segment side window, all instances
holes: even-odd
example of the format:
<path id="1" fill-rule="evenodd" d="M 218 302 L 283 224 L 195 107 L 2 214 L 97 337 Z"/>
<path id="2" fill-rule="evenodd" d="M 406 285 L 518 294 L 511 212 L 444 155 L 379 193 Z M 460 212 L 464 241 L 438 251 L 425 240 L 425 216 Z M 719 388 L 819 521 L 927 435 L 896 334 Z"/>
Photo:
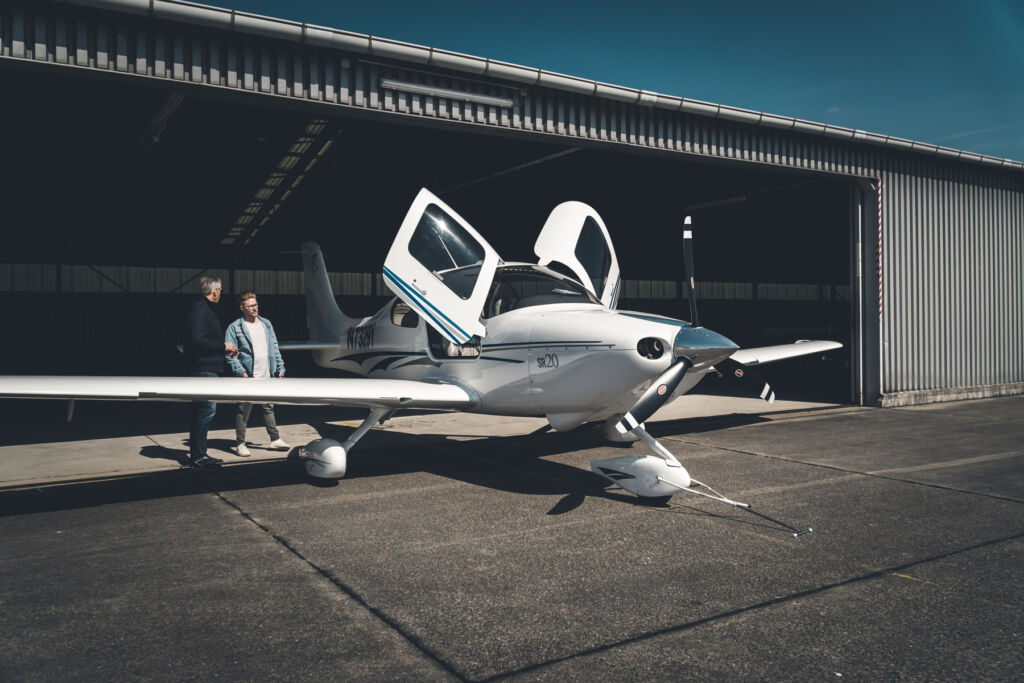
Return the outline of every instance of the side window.
<path id="1" fill-rule="evenodd" d="M 587 216 L 579 235 L 575 251 L 575 255 L 590 277 L 598 296 L 603 292 L 611 264 L 611 255 L 600 227 L 592 217 Z"/>
<path id="2" fill-rule="evenodd" d="M 463 300 L 468 299 L 473 292 L 485 254 L 484 247 L 435 204 L 428 204 L 409 242 L 409 253 Z"/>
<path id="3" fill-rule="evenodd" d="M 392 308 L 391 315 L 392 322 L 395 326 L 409 328 L 414 328 L 418 326 L 419 321 L 419 317 L 417 313 L 411 309 L 409 305 L 398 298 Z"/>

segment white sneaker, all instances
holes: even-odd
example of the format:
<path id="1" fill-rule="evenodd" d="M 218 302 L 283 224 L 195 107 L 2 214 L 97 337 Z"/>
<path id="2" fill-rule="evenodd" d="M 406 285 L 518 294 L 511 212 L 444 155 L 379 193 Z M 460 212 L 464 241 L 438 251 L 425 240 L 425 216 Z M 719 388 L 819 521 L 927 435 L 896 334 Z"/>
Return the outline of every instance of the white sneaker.
<path id="1" fill-rule="evenodd" d="M 291 446 L 286 442 L 279 438 L 272 441 L 269 445 L 270 449 L 281 450 L 290 450 Z"/>
<path id="2" fill-rule="evenodd" d="M 246 457 L 250 456 L 250 452 L 245 443 L 239 443 L 236 447 L 235 451 L 237 455 L 242 457 Z"/>

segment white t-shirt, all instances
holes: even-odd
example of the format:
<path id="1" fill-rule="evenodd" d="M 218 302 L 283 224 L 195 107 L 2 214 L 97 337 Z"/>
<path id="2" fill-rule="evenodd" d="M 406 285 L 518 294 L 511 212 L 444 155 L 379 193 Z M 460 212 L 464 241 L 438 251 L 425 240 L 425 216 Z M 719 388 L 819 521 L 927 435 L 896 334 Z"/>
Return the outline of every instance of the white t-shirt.
<path id="1" fill-rule="evenodd" d="M 246 331 L 252 343 L 254 360 L 253 363 L 253 371 L 251 375 L 254 378 L 269 378 L 270 376 L 267 337 L 263 322 L 258 319 L 253 323 L 243 320 L 243 323 L 246 327 Z"/>

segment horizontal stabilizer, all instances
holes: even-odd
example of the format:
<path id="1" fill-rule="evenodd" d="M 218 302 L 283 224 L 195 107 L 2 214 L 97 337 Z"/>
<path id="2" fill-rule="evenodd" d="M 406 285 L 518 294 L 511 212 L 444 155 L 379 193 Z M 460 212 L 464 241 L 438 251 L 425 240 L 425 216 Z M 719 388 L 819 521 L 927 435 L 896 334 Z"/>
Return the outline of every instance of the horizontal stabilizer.
<path id="1" fill-rule="evenodd" d="M 351 378 L 270 378 L 266 379 L 203 377 L 100 377 L 78 376 L 0 376 L 0 398 L 112 400 L 186 401 L 241 402 L 284 404 L 451 410 L 465 410 L 477 405 L 477 397 L 461 387 L 445 383 L 409 380 Z"/>
<path id="2" fill-rule="evenodd" d="M 819 353 L 834 349 L 841 348 L 843 344 L 832 341 L 821 341 L 803 340 L 796 343 L 737 350 L 731 357 L 731 359 L 748 366 L 759 365 L 786 359 Z"/>

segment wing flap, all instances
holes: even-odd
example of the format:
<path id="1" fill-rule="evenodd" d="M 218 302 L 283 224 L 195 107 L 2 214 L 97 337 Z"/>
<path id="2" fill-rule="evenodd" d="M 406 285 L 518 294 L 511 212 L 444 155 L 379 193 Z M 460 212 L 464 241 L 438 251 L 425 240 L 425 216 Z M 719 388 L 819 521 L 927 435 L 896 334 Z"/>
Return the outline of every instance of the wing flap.
<path id="1" fill-rule="evenodd" d="M 744 365 L 759 365 L 780 360 L 819 353 L 842 347 L 841 343 L 830 341 L 817 341 L 805 340 L 789 344 L 743 349 L 739 349 L 730 358 Z"/>
<path id="2" fill-rule="evenodd" d="M 356 407 L 417 408 L 447 410 L 465 410 L 477 404 L 476 397 L 458 385 L 427 381 L 349 378 L 279 378 L 267 379 L 200 377 L 99 377 L 77 376 L 0 376 L 0 398 L 107 400 L 199 401 L 351 406 Z"/>

